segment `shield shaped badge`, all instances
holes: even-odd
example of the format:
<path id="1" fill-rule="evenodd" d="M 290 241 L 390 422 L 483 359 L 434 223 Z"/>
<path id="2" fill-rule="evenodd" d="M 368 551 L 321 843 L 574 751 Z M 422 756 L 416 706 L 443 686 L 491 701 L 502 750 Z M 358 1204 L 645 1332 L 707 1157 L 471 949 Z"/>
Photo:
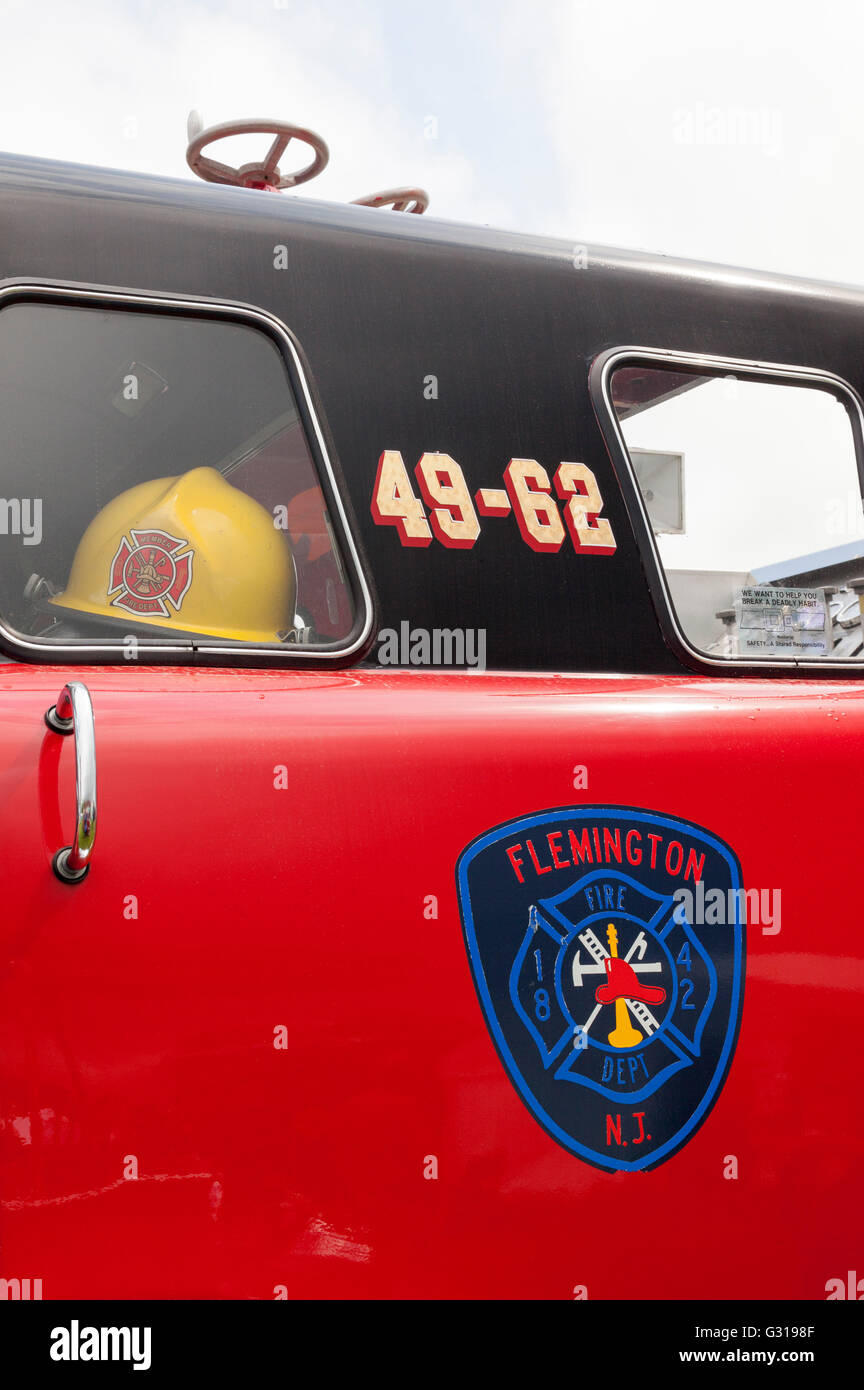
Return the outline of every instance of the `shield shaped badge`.
<path id="1" fill-rule="evenodd" d="M 497 826 L 474 840 L 459 857 L 457 877 L 461 916 L 476 989 L 498 1053 L 519 1095 L 545 1130 L 572 1153 L 605 1170 L 637 1171 L 657 1166 L 683 1146 L 710 1112 L 728 1072 L 737 1038 L 743 996 L 744 918 L 740 865 L 730 846 L 699 825 L 652 811 L 617 805 L 547 810 Z"/>

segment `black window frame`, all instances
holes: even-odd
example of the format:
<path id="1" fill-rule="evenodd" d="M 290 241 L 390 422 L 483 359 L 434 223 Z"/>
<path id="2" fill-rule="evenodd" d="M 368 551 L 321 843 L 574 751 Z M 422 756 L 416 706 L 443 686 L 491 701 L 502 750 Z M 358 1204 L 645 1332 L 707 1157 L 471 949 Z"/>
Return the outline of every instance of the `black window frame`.
<path id="1" fill-rule="evenodd" d="M 0 281 L 0 313 L 11 304 L 25 303 L 145 313 L 231 323 L 265 333 L 275 345 L 282 360 L 327 509 L 353 603 L 354 622 L 348 635 L 337 642 L 316 645 L 288 644 L 283 648 L 183 639 L 162 643 L 149 639 L 138 642 L 136 665 L 307 668 L 338 668 L 358 664 L 373 645 L 378 624 L 375 593 L 344 479 L 301 345 L 288 327 L 270 311 L 241 302 L 56 280 L 18 278 Z M 98 641 L 48 642 L 13 632 L 0 613 L 0 651 L 11 660 L 35 664 L 66 665 L 130 664 L 122 636 Z"/>
<path id="2" fill-rule="evenodd" d="M 683 665 L 701 674 L 735 676 L 826 677 L 864 674 L 864 657 L 836 661 L 787 657 L 740 656 L 724 658 L 709 655 L 693 645 L 679 623 L 657 543 L 612 400 L 610 385 L 613 372 L 625 365 L 654 367 L 696 376 L 707 373 L 779 385 L 795 384 L 828 391 L 843 402 L 850 422 L 861 496 L 864 504 L 864 403 L 855 388 L 840 375 L 820 369 L 643 346 L 618 346 L 602 351 L 589 365 L 588 382 L 592 406 L 609 453 L 636 540 L 655 611 L 667 645 Z"/>

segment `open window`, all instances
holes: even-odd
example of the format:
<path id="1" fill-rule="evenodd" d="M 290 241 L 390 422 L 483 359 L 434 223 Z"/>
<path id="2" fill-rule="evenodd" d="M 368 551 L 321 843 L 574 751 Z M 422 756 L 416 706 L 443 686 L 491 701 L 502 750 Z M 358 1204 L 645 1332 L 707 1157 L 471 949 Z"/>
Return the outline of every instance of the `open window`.
<path id="1" fill-rule="evenodd" d="M 0 293 L 0 629 L 7 653 L 58 660 L 65 651 L 77 660 L 140 657 L 179 660 L 219 656 L 240 663 L 252 652 L 287 661 L 342 660 L 362 650 L 371 628 L 369 596 L 294 345 L 280 324 L 257 311 L 109 292 L 15 285 Z"/>
<path id="2" fill-rule="evenodd" d="M 836 666 L 864 661 L 864 512 L 862 508 L 861 409 L 848 384 L 827 374 L 629 349 L 606 354 L 592 369 L 592 389 L 607 431 L 636 533 L 650 556 L 649 573 L 667 633 L 683 653 L 709 664 Z"/>

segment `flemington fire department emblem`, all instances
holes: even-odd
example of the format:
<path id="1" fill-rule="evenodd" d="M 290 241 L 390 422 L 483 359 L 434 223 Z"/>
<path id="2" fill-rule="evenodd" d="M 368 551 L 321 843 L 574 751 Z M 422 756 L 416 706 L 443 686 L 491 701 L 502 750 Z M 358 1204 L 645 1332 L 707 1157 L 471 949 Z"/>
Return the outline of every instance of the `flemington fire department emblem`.
<path id="1" fill-rule="evenodd" d="M 458 861 L 457 878 L 463 926 L 476 988 L 496 1047 L 513 1084 L 540 1124 L 565 1148 L 601 1169 L 632 1171 L 656 1167 L 685 1144 L 711 1110 L 729 1069 L 737 1037 L 743 993 L 744 940 L 740 866 L 730 847 L 703 828 L 684 820 L 634 808 L 596 806 L 546 811 L 493 828 L 468 846 Z M 731 908 L 722 924 L 704 925 L 693 907 L 718 888 Z"/>
<path id="2" fill-rule="evenodd" d="M 187 546 L 189 542 L 158 530 L 134 530 L 130 531 L 131 543 L 124 535 L 111 564 L 108 594 L 113 606 L 139 616 L 169 616 L 168 602 L 178 612 L 191 584 L 194 550 L 188 549 L 178 556 L 176 552 Z"/>

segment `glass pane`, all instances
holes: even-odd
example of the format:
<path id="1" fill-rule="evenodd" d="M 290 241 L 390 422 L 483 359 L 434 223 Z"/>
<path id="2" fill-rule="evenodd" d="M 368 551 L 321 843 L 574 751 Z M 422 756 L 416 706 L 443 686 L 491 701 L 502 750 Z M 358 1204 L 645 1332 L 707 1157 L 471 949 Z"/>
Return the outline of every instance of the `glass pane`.
<path id="1" fill-rule="evenodd" d="M 332 643 L 349 635 L 354 618 L 351 595 L 284 362 L 273 340 L 252 328 L 215 319 L 125 310 L 15 303 L 0 311 L 0 613 L 8 628 L 43 641 L 137 640 L 292 645 Z"/>
<path id="2" fill-rule="evenodd" d="M 719 374 L 696 374 L 629 366 L 612 374 L 612 399 L 656 541 L 679 623 L 691 645 L 714 656 L 804 660 L 859 657 L 864 644 L 858 595 L 864 588 L 864 517 L 852 426 L 845 401 L 828 389 Z"/>

